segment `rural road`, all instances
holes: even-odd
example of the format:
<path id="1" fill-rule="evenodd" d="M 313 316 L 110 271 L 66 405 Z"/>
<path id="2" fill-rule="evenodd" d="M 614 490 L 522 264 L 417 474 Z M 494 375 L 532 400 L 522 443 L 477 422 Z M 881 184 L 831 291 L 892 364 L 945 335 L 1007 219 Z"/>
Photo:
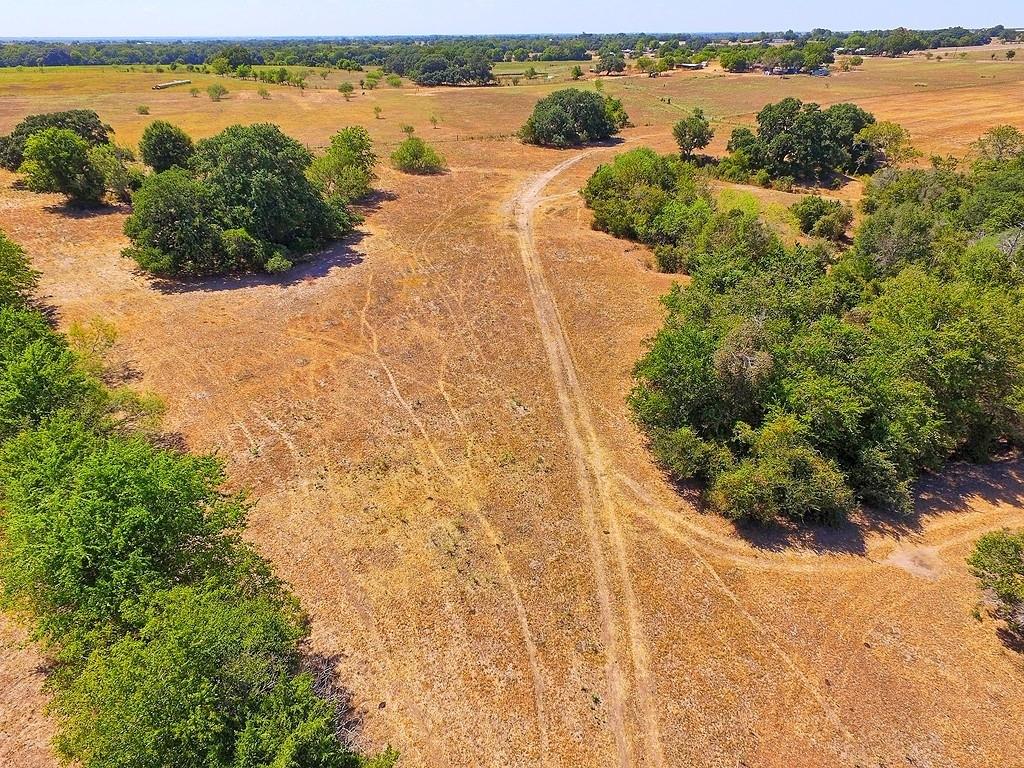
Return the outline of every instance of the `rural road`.
<path id="1" fill-rule="evenodd" d="M 514 196 L 511 208 L 518 246 L 540 332 L 578 480 L 601 618 L 601 633 L 606 655 L 605 675 L 607 680 L 610 712 L 609 725 L 613 732 L 619 767 L 624 768 L 639 763 L 662 768 L 664 761 L 656 709 L 653 700 L 648 648 L 643 637 L 637 603 L 629 573 L 625 547 L 612 497 L 611 480 L 578 376 L 570 344 L 534 242 L 532 220 L 543 190 L 555 177 L 600 149 L 575 154 L 527 182 Z M 623 661 L 623 646 L 627 647 L 637 702 L 641 713 L 635 726 L 642 739 L 644 757 L 639 761 L 628 733 L 626 710 L 629 687 Z"/>

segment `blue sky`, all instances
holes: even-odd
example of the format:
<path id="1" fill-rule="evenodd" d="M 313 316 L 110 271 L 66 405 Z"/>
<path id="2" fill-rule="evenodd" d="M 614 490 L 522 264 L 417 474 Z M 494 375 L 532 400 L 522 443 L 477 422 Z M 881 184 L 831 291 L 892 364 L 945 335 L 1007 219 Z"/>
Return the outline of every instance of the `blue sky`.
<path id="1" fill-rule="evenodd" d="M 143 36 L 249 36 L 516 33 L 536 32 L 683 31 L 716 31 L 805 30 L 820 26 L 838 30 L 893 27 L 932 28 L 957 25 L 983 27 L 995 25 L 1024 26 L 1024 0 L 854 0 L 840 3 L 833 0 L 660 0 L 645 3 L 634 0 L 318 0 L 291 3 L 278 0 L 120 0 L 5 0 L 0 35 L 52 37 Z"/>

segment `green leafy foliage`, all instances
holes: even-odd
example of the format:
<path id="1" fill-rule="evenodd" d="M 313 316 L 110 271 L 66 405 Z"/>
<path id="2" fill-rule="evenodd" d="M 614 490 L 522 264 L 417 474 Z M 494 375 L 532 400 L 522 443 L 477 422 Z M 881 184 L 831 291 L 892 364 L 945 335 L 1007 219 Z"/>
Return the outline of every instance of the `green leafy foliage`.
<path id="1" fill-rule="evenodd" d="M 333 136 L 326 152 L 312 161 L 307 171 L 308 177 L 324 196 L 349 201 L 359 200 L 369 194 L 371 182 L 376 178 L 374 171 L 377 160 L 369 133 L 364 127 L 352 126 L 343 129 Z"/>
<path id="2" fill-rule="evenodd" d="M 520 138 L 525 142 L 544 146 L 563 147 L 576 146 L 609 138 L 617 133 L 628 119 L 621 107 L 621 102 L 608 101 L 599 93 L 573 88 L 569 88 L 553 92 L 535 105 L 533 112 L 519 132 Z"/>
<path id="3" fill-rule="evenodd" d="M 853 219 L 853 211 L 851 207 L 839 201 L 826 199 L 818 195 L 810 195 L 804 197 L 790 208 L 797 219 L 802 232 L 835 241 L 841 240 L 844 236 Z"/>
<path id="4" fill-rule="evenodd" d="M 728 145 L 729 152 L 740 156 L 742 164 L 750 171 L 764 170 L 772 179 L 786 176 L 814 179 L 836 172 L 858 173 L 869 169 L 876 158 L 876 147 L 859 137 L 862 130 L 875 123 L 874 116 L 853 104 L 840 103 L 823 110 L 816 103 L 805 103 L 790 97 L 764 107 L 757 115 L 757 134 L 746 128 L 735 129 Z"/>
<path id="5" fill-rule="evenodd" d="M 33 191 L 64 194 L 71 203 L 81 205 L 95 205 L 100 202 L 105 191 L 104 176 L 89 157 L 90 144 L 72 130 L 61 128 L 47 128 L 28 137 L 25 143 L 24 160 L 19 170 L 25 177 L 27 187 Z"/>
<path id="6" fill-rule="evenodd" d="M 229 127 L 219 134 L 198 143 L 188 160 L 188 169 L 176 167 L 149 176 L 133 198 L 133 214 L 125 221 L 125 232 L 133 243 L 124 253 L 145 269 L 159 275 L 203 276 L 266 268 L 267 255 L 279 251 L 303 255 L 350 230 L 355 220 L 339 193 L 327 200 L 307 176 L 313 159 L 311 152 L 270 124 Z M 356 162 L 365 162 L 365 154 L 360 154 L 358 137 L 347 136 L 336 152 Z"/>
<path id="7" fill-rule="evenodd" d="M 144 131 L 140 140 L 139 148 L 142 161 L 148 165 L 157 173 L 165 171 L 175 166 L 186 168 L 194 149 L 192 139 L 180 128 L 162 120 L 151 122 Z"/>
<path id="8" fill-rule="evenodd" d="M 43 131 L 49 128 L 58 128 L 72 131 L 90 146 L 96 146 L 109 143 L 113 129 L 101 121 L 94 110 L 69 110 L 60 112 L 32 115 L 27 117 L 15 126 L 10 135 L 0 142 L 0 164 L 8 170 L 17 171 L 23 163 L 25 146 L 29 136 Z"/>
<path id="9" fill-rule="evenodd" d="M 34 278 L 20 249 L 0 237 L 0 598 L 34 626 L 54 662 L 49 684 L 59 728 L 54 744 L 63 760 L 88 768 L 164 768 L 169 765 L 211 768 L 390 768 L 398 757 L 391 749 L 369 761 L 353 753 L 337 736 L 338 712 L 301 667 L 300 645 L 308 632 L 297 602 L 274 577 L 267 564 L 240 539 L 246 508 L 241 496 L 224 493 L 221 461 L 158 447 L 123 420 L 109 418 L 108 406 L 124 405 L 117 392 L 105 392 L 41 314 L 29 308 Z M 185 174 L 179 168 L 156 176 Z"/>
<path id="10" fill-rule="evenodd" d="M 1024 424 L 1024 305 L 1021 301 L 1024 218 L 1017 204 L 1024 181 L 1024 152 L 998 162 L 982 158 L 964 173 L 942 164 L 931 170 L 880 170 L 867 189 L 865 218 L 850 249 L 837 255 L 822 247 L 785 247 L 755 218 L 737 211 L 684 218 L 682 249 L 657 244 L 675 191 L 664 160 L 649 152 L 597 170 L 584 193 L 602 227 L 652 244 L 685 265 L 693 279 L 689 287 L 676 287 L 663 299 L 668 317 L 636 368 L 636 386 L 629 400 L 636 419 L 648 432 L 654 452 L 672 475 L 704 482 L 710 505 L 732 518 L 834 522 L 855 504 L 909 510 L 913 483 L 920 471 L 936 469 L 952 456 L 983 460 L 1008 441 L 1020 443 Z M 825 200 L 807 198 L 799 211 L 812 231 L 836 211 Z"/>
<path id="11" fill-rule="evenodd" d="M 968 560 L 973 575 L 979 579 L 982 588 L 990 592 L 997 604 L 996 614 L 1005 619 L 1010 631 L 1024 638 L 1024 532 L 1012 532 L 1006 529 L 986 534 L 977 541 L 974 550 Z"/>
<path id="12" fill-rule="evenodd" d="M 711 128 L 709 123 L 702 110 L 695 108 L 691 114 L 675 123 L 673 127 L 673 135 L 683 157 L 689 159 L 697 149 L 702 149 L 708 145 L 714 136 L 714 132 Z"/>
<path id="13" fill-rule="evenodd" d="M 445 158 L 419 137 L 413 136 L 408 136 L 391 155 L 392 165 L 397 169 L 406 173 L 419 174 L 435 174 L 442 173 L 446 167 Z"/>

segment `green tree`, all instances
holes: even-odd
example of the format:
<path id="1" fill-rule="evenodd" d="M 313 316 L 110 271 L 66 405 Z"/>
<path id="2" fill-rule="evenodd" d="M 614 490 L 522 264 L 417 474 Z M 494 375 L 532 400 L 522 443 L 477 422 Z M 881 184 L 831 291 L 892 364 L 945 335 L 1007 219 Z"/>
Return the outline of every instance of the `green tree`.
<path id="1" fill-rule="evenodd" d="M 582 78 L 584 74 L 582 68 L 578 64 L 573 66 L 572 70 L 570 72 L 570 76 L 573 81 L 577 81 Z"/>
<path id="2" fill-rule="evenodd" d="M 0 581 L 9 600 L 39 616 L 44 634 L 67 645 L 72 632 L 89 633 L 111 622 L 118 626 L 132 625 L 141 603 L 152 590 L 219 577 L 237 559 L 238 543 L 232 533 L 243 523 L 244 511 L 238 500 L 219 493 L 224 471 L 217 460 L 158 449 L 141 437 L 99 437 L 77 419 L 61 417 L 12 440 L 0 454 L 5 503 L 4 547 L 0 556 Z"/>
<path id="3" fill-rule="evenodd" d="M 25 175 L 28 188 L 36 192 L 52 192 L 64 194 L 70 203 L 80 205 L 97 205 L 102 199 L 105 189 L 103 175 L 89 158 L 89 143 L 72 130 L 61 128 L 48 128 L 27 138 L 24 150 L 24 160 L 19 171 Z"/>
<path id="4" fill-rule="evenodd" d="M 575 146 L 608 138 L 620 130 L 616 122 L 617 116 L 611 113 L 605 100 L 600 94 L 571 88 L 554 92 L 537 102 L 531 115 L 518 134 L 525 143 L 559 147 Z"/>
<path id="5" fill-rule="evenodd" d="M 715 135 L 709 123 L 702 110 L 696 107 L 690 115 L 678 121 L 673 127 L 673 135 L 683 157 L 687 159 L 692 158 L 694 150 L 706 147 Z"/>
<path id="6" fill-rule="evenodd" d="M 342 207 L 327 204 L 305 174 L 314 157 L 303 145 L 286 135 L 275 125 L 264 123 L 246 126 L 236 125 L 198 143 L 190 165 L 196 176 L 222 206 L 227 227 L 244 229 L 261 242 L 307 252 L 347 231 L 352 224 Z"/>
<path id="7" fill-rule="evenodd" d="M 179 167 L 148 176 L 133 197 L 132 214 L 125 220 L 124 231 L 133 243 L 123 254 L 133 259 L 144 269 L 159 275 L 203 276 L 223 272 L 221 238 L 224 221 L 221 204 L 213 190 Z"/>
<path id="8" fill-rule="evenodd" d="M 338 87 L 339 92 L 343 95 L 346 101 L 350 99 L 352 94 L 354 91 L 354 87 L 352 83 L 348 81 L 343 81 Z"/>
<path id="9" fill-rule="evenodd" d="M 307 172 L 308 177 L 325 196 L 330 197 L 336 196 L 347 201 L 359 200 L 369 194 L 371 182 L 376 178 L 374 168 L 377 162 L 377 157 L 373 151 L 371 138 L 367 130 L 361 127 L 346 127 L 333 136 L 326 152 L 312 162 Z"/>
<path id="10" fill-rule="evenodd" d="M 192 139 L 180 128 L 166 121 L 159 120 L 151 123 L 144 131 L 140 140 L 139 148 L 142 160 L 158 173 L 169 169 L 174 166 L 186 167 L 194 149 Z"/>
<path id="11" fill-rule="evenodd" d="M 131 156 L 128 151 L 110 144 L 103 144 L 89 149 L 88 154 L 90 163 L 96 168 L 103 178 L 105 188 L 110 195 L 119 202 L 124 203 L 130 202 L 132 193 L 140 187 L 144 177 L 141 169 L 130 165 L 126 158 Z"/>
<path id="12" fill-rule="evenodd" d="M 102 122 L 94 110 L 69 110 L 60 112 L 31 115 L 18 123 L 7 138 L 0 142 L 0 164 L 9 171 L 17 171 L 24 159 L 24 150 L 28 137 L 49 128 L 59 128 L 71 130 L 92 146 L 109 143 L 114 129 Z"/>

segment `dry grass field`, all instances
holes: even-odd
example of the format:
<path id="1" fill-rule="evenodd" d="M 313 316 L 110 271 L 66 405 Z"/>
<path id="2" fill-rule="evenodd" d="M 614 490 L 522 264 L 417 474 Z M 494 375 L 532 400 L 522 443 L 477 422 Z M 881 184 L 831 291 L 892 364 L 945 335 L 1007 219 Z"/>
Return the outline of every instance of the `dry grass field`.
<path id="1" fill-rule="evenodd" d="M 57 198 L 12 189 L 12 174 L 0 174 L 0 227 L 28 250 L 62 326 L 102 316 L 118 328 L 114 360 L 134 372 L 129 385 L 157 393 L 167 404 L 165 427 L 197 451 L 217 451 L 227 460 L 233 484 L 250 489 L 256 502 L 248 535 L 296 590 L 312 620 L 312 648 L 331 657 L 363 720 L 359 740 L 367 747 L 397 746 L 409 768 L 623 766 L 1024 766 L 1024 658 L 1001 645 L 963 560 L 982 531 L 1024 524 L 1024 465 L 1012 459 L 981 467 L 958 465 L 922 484 L 915 516 L 905 519 L 865 518 L 797 538 L 741 528 L 702 512 L 692 492 L 671 487 L 653 464 L 624 406 L 632 365 L 662 317 L 657 300 L 673 279 L 650 270 L 645 249 L 593 231 L 576 189 L 616 147 L 563 151 L 525 147 L 511 137 L 537 98 L 565 84 L 569 66 L 557 65 L 544 78 L 514 87 L 435 89 L 381 87 L 344 101 L 335 72 L 306 91 L 272 86 L 266 101 L 253 83 L 226 82 L 231 95 L 219 104 L 181 89 L 150 90 L 170 73 L 97 69 L 0 70 L 0 133 L 31 112 L 92 107 L 132 146 L 151 119 L 168 119 L 201 138 L 235 122 L 271 121 L 315 148 L 345 124 L 365 124 L 383 155 L 403 137 L 398 125 L 408 123 L 446 155 L 452 170 L 440 177 L 408 177 L 384 168 L 359 233 L 289 274 L 172 285 L 147 279 L 122 258 L 124 209 L 70 214 Z M 1005 62 L 973 50 L 964 60 L 868 59 L 860 70 L 823 79 L 700 72 L 605 79 L 635 121 L 621 144 L 672 149 L 670 125 L 683 111 L 699 105 L 715 118 L 719 152 L 733 124 L 750 123 L 761 105 L 787 95 L 828 103 L 849 100 L 908 127 L 925 153 L 962 154 L 982 130 L 1006 121 L 1024 128 L 1024 61 Z M 0 624 L 0 766 L 53 767 L 39 658 L 18 627 Z M 790 195 L 744 188 L 723 191 L 728 205 L 757 206 L 782 230 Z"/>

